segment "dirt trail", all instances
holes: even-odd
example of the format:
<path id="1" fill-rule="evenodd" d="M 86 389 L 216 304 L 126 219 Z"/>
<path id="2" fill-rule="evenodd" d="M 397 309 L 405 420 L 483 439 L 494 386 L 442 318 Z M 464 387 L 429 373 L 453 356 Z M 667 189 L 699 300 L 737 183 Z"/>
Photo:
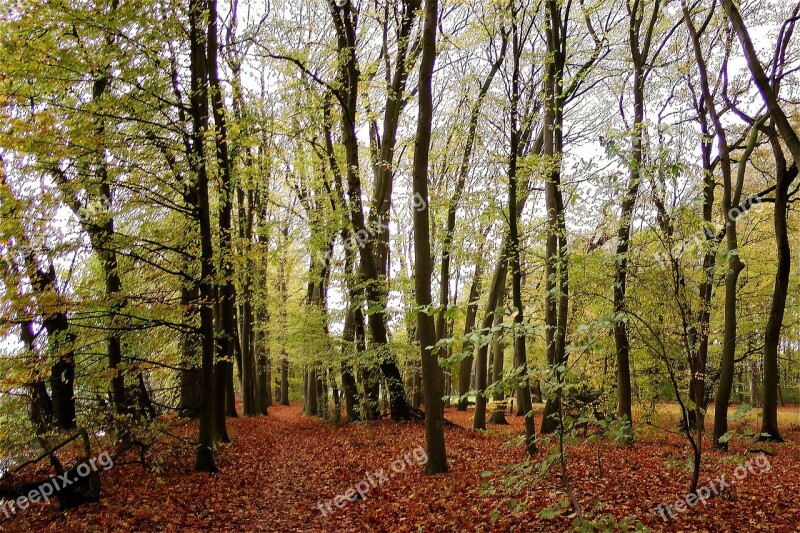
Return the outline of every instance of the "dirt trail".
<path id="1" fill-rule="evenodd" d="M 448 408 L 447 417 L 457 425 L 446 428 L 450 473 L 426 478 L 417 462 L 424 444 L 424 425 L 418 422 L 396 423 L 386 420 L 337 427 L 302 415 L 298 405 L 272 407 L 268 417 L 230 419 L 228 428 L 234 444 L 217 452 L 220 473 L 213 475 L 193 473 L 191 451 L 163 458 L 164 471 L 146 470 L 136 464 L 119 464 L 103 474 L 103 501 L 61 513 L 53 505 L 35 504 L 9 520 L 0 515 L 0 531 L 73 532 L 152 531 L 361 531 L 565 531 L 571 521 L 569 509 L 552 521 L 535 517 L 544 506 L 556 504 L 563 496 L 556 474 L 529 486 L 527 495 L 533 507 L 513 515 L 506 506 L 509 496 L 481 495 L 482 472 L 522 460 L 522 451 L 503 445 L 509 435 L 522 430 L 522 419 L 511 416 L 511 426 L 493 427 L 487 435 L 469 431 L 471 412 L 457 413 Z M 688 476 L 681 465 L 685 455 L 679 442 L 663 435 L 641 441 L 632 449 L 606 441 L 571 446 L 569 456 L 576 493 L 588 510 L 597 501 L 606 502 L 602 512 L 620 517 L 635 515 L 656 531 L 796 531 L 800 510 L 793 500 L 800 495 L 800 454 L 795 443 L 781 445 L 768 473 L 755 472 L 735 486 L 730 499 L 716 499 L 680 515 L 667 525 L 653 510 L 658 503 L 673 503 L 685 492 Z M 360 487 L 365 497 L 336 508 L 334 498 L 354 487 Z M 500 504 L 500 519 L 493 522 L 489 515 Z"/>

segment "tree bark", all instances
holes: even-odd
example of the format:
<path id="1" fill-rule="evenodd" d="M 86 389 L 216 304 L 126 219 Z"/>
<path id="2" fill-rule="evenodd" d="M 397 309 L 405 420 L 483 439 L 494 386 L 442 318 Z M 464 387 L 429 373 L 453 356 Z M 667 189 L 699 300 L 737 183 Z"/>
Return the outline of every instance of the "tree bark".
<path id="1" fill-rule="evenodd" d="M 561 161 L 563 149 L 563 108 L 565 101 L 563 89 L 563 74 L 566 61 L 564 28 L 561 18 L 561 8 L 557 0 L 548 0 L 546 4 L 547 22 L 547 47 L 549 58 L 545 68 L 545 92 L 544 137 L 543 150 L 549 166 L 545 186 L 545 201 L 547 212 L 545 307 L 545 320 L 548 364 L 556 370 L 566 362 L 566 335 L 568 308 L 568 272 L 566 231 L 561 183 Z M 554 433 L 558 427 L 557 413 L 560 405 L 560 391 L 548 398 L 543 415 L 541 433 Z M 557 372 L 556 378 L 560 383 L 561 377 Z"/>
<path id="2" fill-rule="evenodd" d="M 428 460 L 425 466 L 425 474 L 432 475 L 448 471 L 445 447 L 442 398 L 443 388 L 443 373 L 437 356 L 432 349 L 436 342 L 436 331 L 433 317 L 426 309 L 432 304 L 431 281 L 433 267 L 430 249 L 430 227 L 428 198 L 428 171 L 433 109 L 433 91 L 432 82 L 436 51 L 436 29 L 438 13 L 438 0 L 425 0 L 425 17 L 422 44 L 422 56 L 419 73 L 419 105 L 413 164 L 413 190 L 415 198 L 421 199 L 421 205 L 414 209 L 413 219 L 415 263 L 414 272 L 416 304 L 420 308 L 417 314 L 417 332 L 421 350 L 423 387 L 425 399 L 425 428 Z"/>
<path id="3" fill-rule="evenodd" d="M 762 96 L 774 125 L 794 160 L 792 167 L 792 176 L 788 175 L 787 166 L 779 144 L 774 133 L 770 135 L 778 170 L 777 176 L 774 221 L 778 254 L 778 264 L 771 308 L 765 334 L 764 361 L 764 414 L 762 422 L 762 431 L 767 434 L 766 440 L 781 440 L 777 425 L 778 379 L 778 348 L 785 306 L 791 262 L 786 223 L 789 184 L 794 180 L 797 171 L 796 166 L 800 160 L 800 140 L 779 103 L 777 92 L 778 83 L 768 78 L 759 60 L 747 29 L 736 4 L 730 0 L 723 0 L 722 5 L 741 44 L 747 64 L 754 82 Z M 797 17 L 799 6 L 794 6 L 793 17 Z M 794 25 L 787 35 L 782 33 L 785 39 L 789 40 Z"/>
<path id="4" fill-rule="evenodd" d="M 349 1 L 340 7 L 334 2 L 329 2 L 337 37 L 337 48 L 340 57 L 339 74 L 341 87 L 336 94 L 342 109 L 342 134 L 345 151 L 347 192 L 349 212 L 354 236 L 359 241 L 360 275 L 365 284 L 364 293 L 369 306 L 384 305 L 372 236 L 376 228 L 367 226 L 362 205 L 362 190 L 359 172 L 359 149 L 356 131 L 356 119 L 360 73 L 356 56 L 356 30 L 354 10 Z M 409 411 L 401 374 L 388 348 L 388 337 L 384 312 L 373 312 L 368 318 L 370 334 L 378 354 L 379 363 L 389 394 L 392 419 L 408 419 Z"/>
<path id="5" fill-rule="evenodd" d="M 236 293 L 232 260 L 234 252 L 232 241 L 233 226 L 232 221 L 233 202 L 232 187 L 232 163 L 230 157 L 226 112 L 224 108 L 224 97 L 218 74 L 218 29 L 217 0 L 208 0 L 208 19 L 207 58 L 209 86 L 209 94 L 214 122 L 214 126 L 217 166 L 220 179 L 220 194 L 218 211 L 219 225 L 219 263 L 223 280 L 218 288 L 219 292 L 218 317 L 220 333 L 217 344 L 217 357 L 216 368 L 220 375 L 217 379 L 218 386 L 226 388 L 224 394 L 220 391 L 216 394 L 218 412 L 231 416 L 237 416 L 233 388 L 233 360 L 242 355 L 236 352 L 238 336 L 236 310 Z M 224 442 L 228 441 L 224 415 L 217 415 L 217 436 Z"/>
<path id="6" fill-rule="evenodd" d="M 776 183 L 773 219 L 777 251 L 777 266 L 771 306 L 765 330 L 764 345 L 764 364 L 762 425 L 760 439 L 775 442 L 783 442 L 778 425 L 779 381 L 779 345 L 787 299 L 791 266 L 791 252 L 788 233 L 787 221 L 789 213 L 789 187 L 796 177 L 798 172 L 797 166 L 793 165 L 791 169 L 787 168 L 787 164 L 777 132 L 770 126 L 769 134 L 776 166 Z"/>
<path id="7" fill-rule="evenodd" d="M 486 335 L 492 328 L 499 306 L 500 296 L 506 284 L 507 268 L 507 246 L 504 239 L 488 293 L 484 316 L 480 331 L 482 335 Z M 486 412 L 487 358 L 490 342 L 482 342 L 476 347 L 477 353 L 475 357 L 476 371 L 476 391 L 475 412 L 473 418 L 473 430 L 486 430 Z"/>
<path id="8" fill-rule="evenodd" d="M 745 266 L 739 258 L 736 219 L 732 212 L 732 206 L 737 205 L 741 191 L 741 184 L 735 187 L 732 178 L 730 151 L 725 129 L 722 123 L 711 92 L 706 63 L 702 50 L 699 35 L 686 2 L 682 0 L 682 8 L 685 22 L 692 44 L 699 75 L 702 92 L 714 128 L 718 146 L 720 168 L 723 180 L 723 207 L 725 215 L 727 256 L 728 266 L 725 277 L 724 331 L 719 383 L 715 405 L 714 446 L 726 449 L 727 444 L 722 437 L 727 433 L 728 427 L 727 413 L 734 379 L 736 343 L 737 337 L 737 290 L 738 276 Z M 745 164 L 740 160 L 739 165 Z"/>
<path id="9" fill-rule="evenodd" d="M 195 469 L 204 472 L 217 472 L 213 452 L 214 420 L 214 356 L 215 348 L 213 314 L 213 286 L 214 268 L 208 185 L 204 139 L 208 126 L 208 102 L 205 39 L 203 29 L 203 22 L 206 11 L 201 0 L 189 0 L 191 91 L 190 101 L 192 122 L 191 153 L 187 154 L 194 174 L 194 183 L 190 195 L 200 229 L 201 253 L 200 259 L 201 269 L 198 285 L 200 300 L 200 329 L 202 354 L 201 371 L 202 394 L 200 403 L 199 442 L 197 447 Z"/>
<path id="10" fill-rule="evenodd" d="M 512 28 L 513 68 L 511 90 L 510 150 L 508 172 L 509 183 L 508 187 L 509 239 L 510 256 L 509 261 L 512 284 L 512 301 L 515 314 L 513 335 L 515 360 L 519 366 L 514 371 L 524 377 L 524 383 L 519 387 L 521 403 L 520 407 L 525 417 L 525 446 L 528 454 L 536 453 L 534 420 L 529 383 L 527 377 L 526 331 L 524 321 L 524 307 L 522 301 L 522 276 L 520 256 L 520 242 L 518 226 L 519 214 L 517 207 L 518 199 L 518 179 L 517 170 L 520 147 L 520 134 L 518 127 L 519 80 L 520 73 L 519 59 L 522 52 L 517 27 L 517 13 L 515 8 L 513 17 L 514 21 Z M 502 359 L 502 352 L 495 357 Z M 500 375 L 496 375 L 496 379 L 500 379 Z"/>
<path id="11" fill-rule="evenodd" d="M 614 336 L 617 361 L 618 387 L 618 402 L 617 415 L 632 424 L 632 408 L 630 364 L 630 344 L 625 313 L 625 304 L 628 269 L 628 254 L 633 212 L 635 207 L 642 178 L 641 171 L 644 161 L 643 151 L 644 123 L 644 92 L 646 77 L 649 70 L 648 64 L 653 33 L 659 14 L 660 0 L 655 0 L 645 33 L 641 36 L 641 25 L 644 14 L 644 2 L 628 3 L 629 25 L 629 44 L 634 72 L 632 92 L 634 113 L 629 183 L 621 204 L 620 224 L 617 235 L 613 303 L 615 316 L 614 329 Z"/>
<path id="12" fill-rule="evenodd" d="M 473 344 L 465 339 L 474 332 L 477 315 L 478 305 L 478 299 L 480 294 L 482 273 L 481 265 L 482 259 L 478 258 L 476 262 L 473 278 L 469 291 L 464 331 L 465 343 L 467 347 L 461 349 L 469 349 L 469 355 L 460 362 L 458 374 L 458 391 L 459 399 L 457 406 L 457 411 L 467 411 L 468 401 L 467 396 L 470 390 L 471 377 L 474 357 L 473 358 L 474 349 Z"/>

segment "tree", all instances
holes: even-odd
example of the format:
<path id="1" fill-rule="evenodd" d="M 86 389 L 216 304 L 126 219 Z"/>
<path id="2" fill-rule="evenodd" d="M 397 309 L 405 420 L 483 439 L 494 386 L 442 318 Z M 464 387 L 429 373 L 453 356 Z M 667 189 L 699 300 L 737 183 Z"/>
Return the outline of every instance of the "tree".
<path id="1" fill-rule="evenodd" d="M 526 347 L 526 335 L 524 320 L 524 308 L 522 300 L 522 277 L 520 257 L 520 242 L 518 224 L 518 159 L 521 146 L 518 111 L 520 88 L 520 67 L 521 43 L 519 21 L 520 12 L 512 2 L 511 12 L 512 22 L 512 73 L 510 103 L 510 139 L 508 171 L 508 202 L 509 224 L 508 237 L 510 257 L 509 261 L 512 283 L 512 299 L 514 314 L 514 325 L 513 334 L 516 371 L 522 375 L 522 382 L 520 386 L 522 402 L 520 406 L 525 418 L 525 437 L 526 449 L 529 454 L 536 453 L 535 428 L 528 375 Z"/>
<path id="2" fill-rule="evenodd" d="M 614 311 L 616 315 L 614 327 L 614 337 L 617 361 L 618 383 L 618 400 L 617 413 L 619 417 L 625 417 L 628 421 L 632 421 L 631 403 L 630 344 L 625 317 L 625 300 L 627 281 L 628 250 L 630 244 L 633 213 L 638 197 L 644 163 L 643 149 L 645 122 L 645 84 L 656 58 L 663 47 L 658 47 L 651 58 L 651 48 L 655 31 L 660 18 L 661 0 L 654 1 L 644 30 L 646 2 L 636 0 L 632 3 L 626 2 L 629 25 L 628 41 L 633 70 L 632 92 L 633 104 L 633 115 L 631 139 L 630 176 L 620 207 L 620 225 L 617 233 L 615 271 L 613 290 Z"/>
<path id="3" fill-rule="evenodd" d="M 203 31 L 203 21 L 206 11 L 200 1 L 192 0 L 189 5 L 191 88 L 190 98 L 192 123 L 190 160 L 193 172 L 192 199 L 196 217 L 200 227 L 201 247 L 200 261 L 201 265 L 200 279 L 198 284 L 200 301 L 201 369 L 201 390 L 199 440 L 197 449 L 195 470 L 205 472 L 217 471 L 213 455 L 214 433 L 225 429 L 214 426 L 220 422 L 215 416 L 215 398 L 214 359 L 215 347 L 213 305 L 214 297 L 213 279 L 215 273 L 212 240 L 207 167 L 204 143 L 208 127 L 208 87 L 206 38 Z"/>
<path id="4" fill-rule="evenodd" d="M 786 50 L 794 29 L 800 5 L 796 5 L 791 16 L 783 23 L 776 46 L 771 77 L 769 79 L 760 63 L 748 31 L 737 6 L 728 0 L 723 0 L 722 5 L 739 40 L 754 83 L 761 94 L 773 123 L 768 132 L 776 164 L 776 178 L 774 223 L 778 254 L 778 268 L 776 273 L 772 304 L 765 333 L 764 354 L 764 415 L 762 421 L 762 432 L 768 440 L 782 441 L 777 425 L 778 347 L 785 309 L 791 260 L 786 221 L 790 185 L 797 176 L 797 162 L 800 158 L 800 140 L 778 101 L 777 92 L 783 74 Z M 778 139 L 778 132 L 794 160 L 790 168 L 787 163 Z"/>
<path id="5" fill-rule="evenodd" d="M 443 416 L 442 412 L 443 376 L 437 355 L 432 351 L 436 341 L 435 323 L 429 309 L 432 303 L 431 288 L 431 278 L 433 267 L 430 251 L 430 230 L 428 197 L 428 170 L 433 108 L 433 94 L 432 81 L 436 56 L 436 29 L 438 17 L 438 0 L 425 0 L 425 17 L 423 31 L 421 59 L 419 74 L 419 105 L 413 167 L 413 191 L 416 198 L 420 199 L 420 206 L 414 210 L 415 294 L 417 306 L 417 333 L 421 348 L 423 389 L 425 398 L 425 423 L 428 461 L 424 471 L 430 475 L 446 472 L 448 468 L 445 447 Z"/>

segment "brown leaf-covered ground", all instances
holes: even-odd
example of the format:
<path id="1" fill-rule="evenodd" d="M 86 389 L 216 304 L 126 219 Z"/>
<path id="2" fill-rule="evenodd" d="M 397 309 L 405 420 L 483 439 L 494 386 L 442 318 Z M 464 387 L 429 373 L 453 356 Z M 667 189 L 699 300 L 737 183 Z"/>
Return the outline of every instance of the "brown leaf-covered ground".
<path id="1" fill-rule="evenodd" d="M 114 468 L 102 473 L 103 501 L 62 512 L 53 504 L 35 504 L 8 520 L 0 514 L 0 530 L 5 531 L 489 531 L 568 531 L 574 513 L 569 507 L 552 519 L 536 518 L 542 508 L 555 505 L 564 498 L 559 471 L 553 471 L 544 481 L 532 482 L 517 494 L 503 494 L 497 482 L 495 495 L 482 495 L 481 487 L 503 475 L 499 467 L 523 460 L 521 448 L 506 445 L 509 437 L 522 431 L 522 418 L 509 417 L 510 426 L 492 426 L 487 434 L 470 431 L 472 412 L 460 413 L 448 408 L 447 441 L 450 473 L 427 478 L 414 460 L 413 449 L 424 445 L 424 427 L 420 422 L 397 423 L 386 420 L 337 427 L 302 415 L 298 405 L 271 408 L 267 417 L 233 419 L 228 422 L 233 444 L 217 453 L 220 474 L 195 474 L 190 450 L 175 450 L 166 443 L 151 450 L 151 459 L 161 458 L 160 467 L 133 464 L 134 457 L 118 460 Z M 679 435 L 657 430 L 646 431 L 633 448 L 605 440 L 583 443 L 568 448 L 569 469 L 574 489 L 585 510 L 621 518 L 632 515 L 656 531 L 800 531 L 800 454 L 798 426 L 789 423 L 784 436 L 792 440 L 781 445 L 760 446 L 776 453 L 769 460 L 769 471 L 755 468 L 721 497 L 679 514 L 667 524 L 654 509 L 659 504 L 673 503 L 688 491 L 687 447 Z M 728 455 L 706 449 L 701 485 L 723 473 L 733 479 L 736 465 Z M 324 515 L 325 503 L 361 481 L 376 483 L 363 500 L 357 500 Z M 512 514 L 507 504 L 511 498 L 531 504 L 525 509 Z M 390 473 L 396 459 L 406 465 L 400 473 Z M 744 452 L 743 443 L 737 442 L 731 448 Z M 798 408 L 788 408 L 789 415 L 796 418 Z M 483 477 L 485 471 L 496 472 L 495 477 Z M 499 510 L 499 518 L 491 520 L 494 509 Z"/>

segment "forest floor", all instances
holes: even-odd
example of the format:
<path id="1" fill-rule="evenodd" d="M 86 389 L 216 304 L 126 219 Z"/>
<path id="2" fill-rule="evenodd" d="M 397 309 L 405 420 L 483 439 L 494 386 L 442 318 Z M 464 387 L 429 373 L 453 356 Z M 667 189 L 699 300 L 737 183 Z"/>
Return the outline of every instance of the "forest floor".
<path id="1" fill-rule="evenodd" d="M 220 474 L 194 473 L 191 449 L 163 444 L 152 448 L 147 469 L 126 456 L 102 474 L 102 501 L 61 512 L 55 504 L 36 503 L 9 519 L 0 514 L 0 531 L 166 531 L 444 531 L 568 531 L 574 515 L 572 508 L 558 509 L 565 496 L 557 464 L 545 478 L 537 481 L 534 472 L 515 477 L 522 484 L 503 490 L 504 466 L 523 461 L 522 449 L 507 442 L 522 431 L 522 417 L 508 416 L 509 426 L 491 426 L 487 433 L 470 431 L 472 411 L 458 412 L 448 407 L 446 435 L 450 473 L 426 478 L 416 460 L 423 458 L 418 447 L 424 447 L 424 425 L 419 422 L 397 423 L 386 420 L 338 426 L 301 415 L 300 405 L 271 407 L 268 417 L 230 419 L 228 427 L 233 443 L 216 453 Z M 673 504 L 688 493 L 690 454 L 684 438 L 668 431 L 647 429 L 632 448 L 606 439 L 567 446 L 568 471 L 576 495 L 588 516 L 634 517 L 655 531 L 798 531 L 800 522 L 800 429 L 796 421 L 786 423 L 784 436 L 791 440 L 779 445 L 746 444 L 771 451 L 773 457 L 745 451 L 745 443 L 738 438 L 730 447 L 740 454 L 713 452 L 706 441 L 700 485 L 708 486 L 723 473 L 731 487 L 665 522 L 655 509 L 660 504 Z M 363 490 L 370 485 L 365 497 L 338 507 L 327 502 L 357 486 Z M 799 409 L 783 408 L 782 419 L 798 420 Z M 752 460 L 750 471 L 736 470 L 738 461 Z M 189 435 L 196 429 L 193 423 L 175 429 Z M 514 501 L 525 506 L 512 511 Z"/>

